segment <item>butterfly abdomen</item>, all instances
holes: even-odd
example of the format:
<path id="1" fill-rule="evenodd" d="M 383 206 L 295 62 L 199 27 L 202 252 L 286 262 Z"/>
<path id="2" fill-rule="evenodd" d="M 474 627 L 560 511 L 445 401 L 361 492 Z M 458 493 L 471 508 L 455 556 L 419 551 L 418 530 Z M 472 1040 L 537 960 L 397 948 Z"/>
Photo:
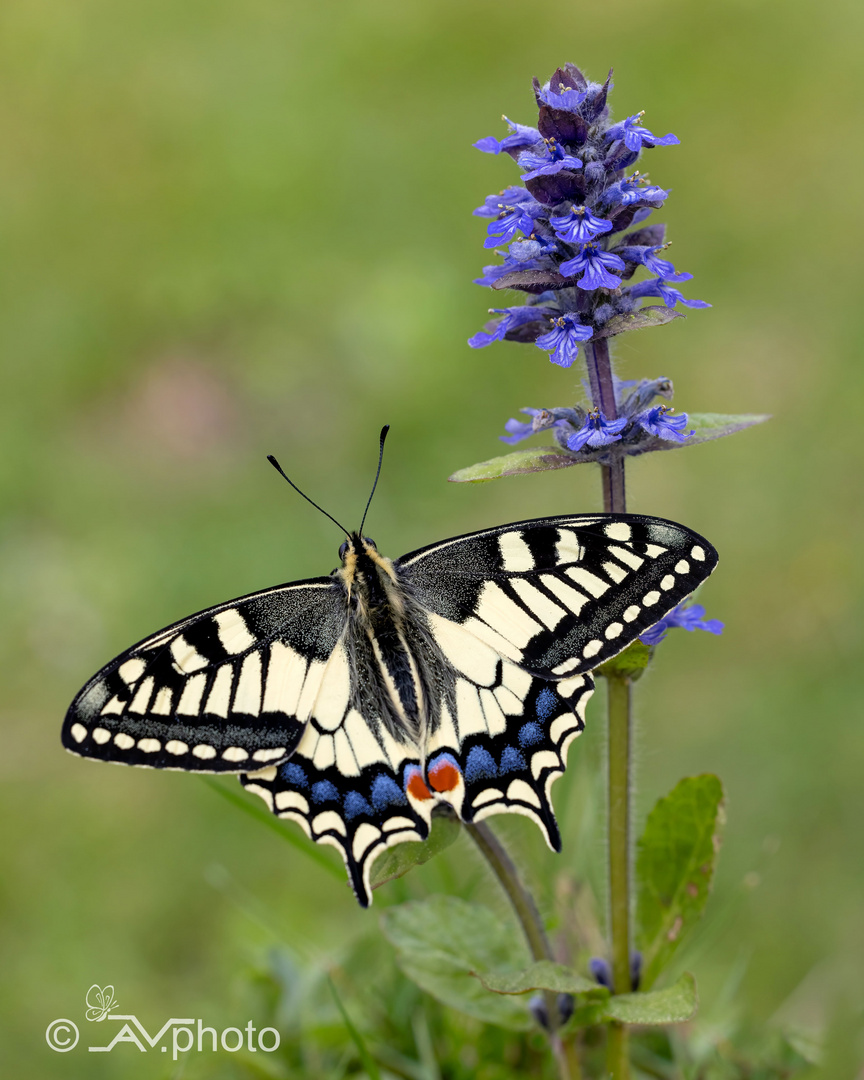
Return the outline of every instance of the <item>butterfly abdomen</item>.
<path id="1" fill-rule="evenodd" d="M 418 664 L 406 640 L 404 622 L 405 606 L 403 594 L 390 560 L 381 557 L 371 542 L 353 536 L 340 576 L 349 596 L 353 634 L 368 638 L 377 671 L 384 713 L 392 722 L 393 734 L 401 740 L 419 744 L 426 726 L 425 721 L 426 696 L 421 682 Z"/>

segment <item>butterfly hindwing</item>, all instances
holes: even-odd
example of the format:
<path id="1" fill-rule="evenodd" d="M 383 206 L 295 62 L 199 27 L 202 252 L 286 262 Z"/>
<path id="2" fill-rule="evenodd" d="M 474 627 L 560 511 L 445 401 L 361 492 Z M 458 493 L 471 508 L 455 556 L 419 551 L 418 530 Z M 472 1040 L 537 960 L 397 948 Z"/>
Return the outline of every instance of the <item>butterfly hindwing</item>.
<path id="1" fill-rule="evenodd" d="M 396 564 L 408 590 L 419 604 L 465 627 L 513 661 L 546 678 L 560 678 L 592 669 L 616 654 L 693 591 L 710 574 L 717 562 L 716 552 L 701 536 L 682 526 L 659 519 L 632 515 L 579 515 L 519 522 L 437 544 L 402 557 Z"/>
<path id="2" fill-rule="evenodd" d="M 262 765 L 287 758 L 299 742 L 316 699 L 325 669 L 345 628 L 346 612 L 331 578 L 320 578 L 273 588 L 205 610 L 144 639 L 103 668 L 76 697 L 68 711 L 62 734 L 64 746 L 74 753 L 127 764 L 207 772 L 240 772 L 251 764 Z"/>
<path id="3" fill-rule="evenodd" d="M 543 680 L 522 671 L 525 681 L 520 688 L 521 711 L 503 715 L 503 723 L 491 734 L 476 732 L 458 738 L 453 727 L 442 726 L 430 741 L 427 769 L 429 787 L 444 789 L 438 796 L 453 804 L 463 821 L 472 823 L 494 814 L 513 812 L 529 817 L 539 826 L 550 848 L 560 851 L 560 837 L 551 801 L 551 784 L 565 772 L 568 745 L 584 729 L 584 710 L 595 684 L 588 673 L 560 683 Z M 481 692 L 477 696 L 486 716 L 495 711 L 487 692 Z"/>
<path id="4" fill-rule="evenodd" d="M 312 840 L 337 847 L 345 863 L 350 882 L 360 904 L 365 907 L 371 903 L 370 873 L 375 860 L 388 847 L 404 842 L 424 840 L 428 836 L 433 802 L 415 798 L 411 786 L 412 776 L 420 773 L 418 748 L 394 740 L 382 725 L 370 724 L 352 707 L 332 734 L 322 734 L 312 719 L 292 759 L 278 766 L 270 766 L 239 777 L 245 788 L 261 797 L 276 816 L 297 822 Z M 322 759 L 321 738 L 333 738 L 333 754 L 328 746 Z"/>

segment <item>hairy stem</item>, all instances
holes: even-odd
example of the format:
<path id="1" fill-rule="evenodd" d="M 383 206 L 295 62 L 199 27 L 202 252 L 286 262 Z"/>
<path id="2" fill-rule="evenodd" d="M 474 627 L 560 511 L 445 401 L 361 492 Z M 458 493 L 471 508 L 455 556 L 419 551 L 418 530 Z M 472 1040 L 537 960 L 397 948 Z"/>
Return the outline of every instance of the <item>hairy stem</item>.
<path id="1" fill-rule="evenodd" d="M 630 843 L 631 685 L 628 678 L 610 674 L 607 678 L 608 708 L 608 793 L 609 901 L 612 954 L 612 973 L 614 992 L 619 994 L 631 991 L 630 958 Z M 613 1080 L 629 1080 L 628 1030 L 622 1025 L 613 1024 L 609 1030 L 607 1066 Z"/>
<path id="2" fill-rule="evenodd" d="M 608 339 L 602 338 L 585 345 L 586 363 L 593 404 L 598 408 L 607 420 L 617 419 L 618 412 L 609 354 Z M 610 453 L 611 461 L 609 465 L 601 465 L 601 472 L 603 488 L 604 509 L 610 513 L 625 513 L 626 507 L 624 456 L 616 453 L 614 445 Z"/>
<path id="3" fill-rule="evenodd" d="M 629 679 L 613 675 L 607 678 L 608 698 L 608 790 L 609 904 L 613 983 L 615 994 L 628 993 L 631 988 L 630 963 L 630 802 L 631 780 L 631 685 Z M 618 412 L 607 339 L 599 339 L 586 345 L 586 361 L 593 403 L 608 420 L 617 419 Z M 626 513 L 625 455 L 614 453 L 614 444 L 610 464 L 601 466 L 604 509 L 607 513 Z M 612 1080 L 629 1080 L 629 1041 L 627 1027 L 614 1023 L 608 1030 L 607 1065 Z"/>
<path id="4" fill-rule="evenodd" d="M 555 960 L 541 918 L 533 897 L 522 881 L 508 853 L 489 826 L 481 822 L 474 824 L 465 824 L 464 827 L 486 860 L 508 897 L 524 933 L 533 960 Z M 560 1080 L 580 1080 L 582 1074 L 575 1048 L 571 1040 L 563 1040 L 558 1032 L 560 1025 L 556 993 L 546 990 L 544 997 L 549 1023 L 549 1038 L 558 1064 Z"/>

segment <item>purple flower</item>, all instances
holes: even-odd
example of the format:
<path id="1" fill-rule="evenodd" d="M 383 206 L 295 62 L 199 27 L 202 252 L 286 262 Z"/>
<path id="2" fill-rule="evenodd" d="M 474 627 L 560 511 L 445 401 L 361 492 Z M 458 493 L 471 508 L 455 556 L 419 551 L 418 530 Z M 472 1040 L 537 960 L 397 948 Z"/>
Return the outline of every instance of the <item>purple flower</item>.
<path id="1" fill-rule="evenodd" d="M 502 309 L 489 309 L 491 313 L 499 313 L 505 317 L 496 322 L 493 331 L 480 331 L 468 340 L 468 344 L 473 348 L 479 348 L 484 347 L 497 340 L 503 340 L 506 334 L 527 323 L 534 322 L 550 316 L 551 312 L 547 309 L 529 305 L 521 305 Z"/>
<path id="2" fill-rule="evenodd" d="M 566 277 L 581 275 L 577 283 L 579 288 L 588 291 L 601 287 L 615 290 L 621 283 L 621 278 L 609 272 L 613 269 L 623 271 L 625 267 L 624 261 L 616 255 L 599 249 L 592 241 L 583 245 L 578 255 L 560 265 L 559 272 Z"/>
<path id="3" fill-rule="evenodd" d="M 574 434 L 569 437 L 567 441 L 568 448 L 573 451 L 579 451 L 586 446 L 592 449 L 597 449 L 620 440 L 622 430 L 628 423 L 628 419 L 624 417 L 611 421 L 607 421 L 603 414 L 596 407 L 588 416 L 583 426 Z"/>
<path id="4" fill-rule="evenodd" d="M 582 168 L 583 163 L 581 159 L 568 155 L 562 146 L 553 139 L 546 139 L 539 152 L 525 151 L 519 154 L 517 160 L 520 167 L 531 170 L 523 174 L 523 180 L 533 179 L 541 175 L 553 175 L 565 169 L 578 170 Z"/>
<path id="5" fill-rule="evenodd" d="M 493 218 L 498 217 L 502 210 L 520 205 L 529 213 L 537 211 L 541 209 L 531 195 L 523 186 L 510 186 L 499 193 L 487 196 L 482 206 L 475 208 L 473 215 Z"/>
<path id="6" fill-rule="evenodd" d="M 589 969 L 591 974 L 597 983 L 610 990 L 612 989 L 612 973 L 610 964 L 604 958 L 594 957 L 589 960 Z"/>
<path id="7" fill-rule="evenodd" d="M 640 245 L 628 246 L 616 249 L 618 254 L 627 261 L 640 263 L 646 267 L 649 271 L 665 281 L 680 282 L 691 279 L 693 275 L 686 273 L 677 273 L 673 264 L 669 261 L 658 257 L 656 253 L 667 248 L 668 244 L 649 246 Z"/>
<path id="8" fill-rule="evenodd" d="M 647 178 L 642 176 L 637 172 L 631 177 L 620 180 L 606 188 L 601 198 L 602 203 L 606 205 L 619 205 L 626 206 L 641 202 L 652 203 L 661 203 L 667 198 L 669 193 L 660 187 L 648 183 Z"/>
<path id="9" fill-rule="evenodd" d="M 715 619 L 704 619 L 705 611 L 704 607 L 698 603 L 687 606 L 686 600 L 680 604 L 653 626 L 640 635 L 639 641 L 651 646 L 655 645 L 664 639 L 668 630 L 677 627 L 690 631 L 703 630 L 715 635 L 721 635 L 725 624 Z"/>
<path id="10" fill-rule="evenodd" d="M 557 236 L 565 242 L 581 244 L 593 240 L 596 236 L 610 231 L 613 227 L 611 222 L 593 215 L 589 209 L 583 205 L 573 207 L 567 215 L 550 218 L 550 223 Z"/>
<path id="11" fill-rule="evenodd" d="M 513 445 L 541 431 L 555 429 L 556 439 L 563 432 L 562 440 L 566 443 L 567 433 L 577 430 L 585 420 L 585 411 L 580 407 L 570 408 L 540 409 L 530 408 L 521 408 L 520 412 L 532 417 L 530 423 L 511 418 L 504 425 L 509 435 L 499 436 L 500 440 Z"/>
<path id="12" fill-rule="evenodd" d="M 541 136 L 537 129 L 515 123 L 505 116 L 501 118 L 507 123 L 511 130 L 511 134 L 499 141 L 493 136 L 486 137 L 473 144 L 474 147 L 486 153 L 498 154 L 502 151 L 508 152 L 523 146 L 530 146 L 540 142 Z"/>
<path id="13" fill-rule="evenodd" d="M 525 263 L 539 258 L 543 255 L 556 250 L 555 243 L 545 243 L 533 237 L 527 240 L 515 241 L 509 246 L 508 251 L 510 258 L 519 264 L 519 268 L 525 269 Z"/>
<path id="14" fill-rule="evenodd" d="M 520 206 L 507 207 L 505 206 L 497 219 L 489 223 L 487 229 L 488 235 L 484 243 L 484 248 L 494 248 L 513 237 L 519 231 L 529 235 L 534 228 L 532 219 Z"/>
<path id="15" fill-rule="evenodd" d="M 524 262 L 518 262 L 507 256 L 503 264 L 484 265 L 482 277 L 474 279 L 474 283 L 487 287 L 491 287 L 502 277 L 517 270 L 534 269 L 537 265 L 531 260 Z"/>
<path id="16" fill-rule="evenodd" d="M 634 153 L 638 153 L 643 146 L 649 147 L 673 145 L 679 144 L 679 139 L 671 133 L 661 137 L 655 136 L 646 128 L 639 126 L 639 122 L 645 113 L 642 111 L 609 128 L 604 136 L 608 140 L 622 139 L 627 149 Z"/>
<path id="17" fill-rule="evenodd" d="M 696 430 L 684 431 L 688 420 L 686 412 L 675 416 L 671 415 L 671 409 L 663 405 L 658 405 L 634 416 L 632 420 L 646 431 L 666 441 L 685 442 Z"/>
<path id="18" fill-rule="evenodd" d="M 578 342 L 590 339 L 593 332 L 592 328 L 582 325 L 574 314 L 567 314 L 561 317 L 552 319 L 552 330 L 536 339 L 535 344 L 540 348 L 549 353 L 552 362 L 563 367 L 570 367 L 574 362 L 578 354 Z"/>
<path id="19" fill-rule="evenodd" d="M 672 308 L 678 303 L 693 308 L 709 308 L 713 305 L 703 301 L 692 299 L 685 299 L 680 291 L 667 284 L 663 279 L 653 279 L 649 281 L 641 282 L 629 288 L 628 293 L 633 300 L 648 297 L 661 297 L 667 307 Z M 687 275 L 688 278 L 693 275 Z"/>
<path id="20" fill-rule="evenodd" d="M 539 97 L 542 102 L 552 108 L 567 111 L 575 111 L 587 96 L 587 91 L 579 91 L 575 89 L 566 87 L 563 83 L 559 83 L 559 92 L 554 91 L 549 84 L 539 92 Z"/>

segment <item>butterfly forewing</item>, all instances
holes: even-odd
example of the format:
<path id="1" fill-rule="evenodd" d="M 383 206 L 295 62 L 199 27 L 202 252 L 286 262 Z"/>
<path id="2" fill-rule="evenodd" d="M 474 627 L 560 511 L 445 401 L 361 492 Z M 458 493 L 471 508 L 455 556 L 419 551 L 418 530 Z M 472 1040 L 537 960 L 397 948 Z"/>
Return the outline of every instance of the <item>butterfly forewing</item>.
<path id="1" fill-rule="evenodd" d="M 717 562 L 716 552 L 701 536 L 675 523 L 634 515 L 580 515 L 526 521 L 439 543 L 402 557 L 396 563 L 412 596 L 423 606 L 458 623 L 514 661 L 547 680 L 589 671 L 619 652 L 688 595 L 711 573 Z"/>
<path id="2" fill-rule="evenodd" d="M 207 610 L 183 620 L 138 643 L 102 669 L 81 691 L 68 711 L 62 735 L 65 748 L 82 755 L 134 765 L 211 772 L 235 772 L 288 758 L 299 742 L 319 692 L 326 666 L 346 626 L 346 612 L 331 578 L 322 578 L 272 588 Z"/>

